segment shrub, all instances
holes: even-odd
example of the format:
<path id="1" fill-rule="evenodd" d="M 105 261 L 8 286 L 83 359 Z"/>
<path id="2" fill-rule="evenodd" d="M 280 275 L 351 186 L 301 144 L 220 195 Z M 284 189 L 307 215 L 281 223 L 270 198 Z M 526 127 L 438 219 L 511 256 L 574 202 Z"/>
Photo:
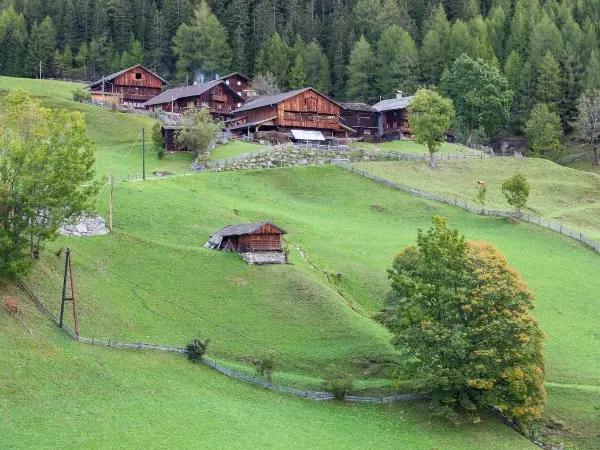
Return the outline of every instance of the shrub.
<path id="1" fill-rule="evenodd" d="M 164 155 L 165 153 L 164 148 L 159 148 L 157 151 L 157 158 L 160 160 L 164 159 Z"/>
<path id="2" fill-rule="evenodd" d="M 73 101 L 78 102 L 89 101 L 93 100 L 92 99 L 91 93 L 82 89 L 78 89 L 74 91 L 73 91 L 72 95 Z"/>
<path id="3" fill-rule="evenodd" d="M 259 359 L 252 361 L 255 366 L 257 373 L 262 376 L 266 375 L 269 383 L 272 384 L 273 380 L 273 374 L 277 365 L 276 360 L 276 356 L 272 351 L 263 355 Z"/>
<path id="4" fill-rule="evenodd" d="M 353 380 L 351 376 L 342 369 L 338 367 L 330 367 L 327 372 L 324 378 L 324 386 L 326 390 L 332 393 L 337 400 L 343 400 L 345 396 L 353 387 Z"/>
<path id="5" fill-rule="evenodd" d="M 19 302 L 16 298 L 7 296 L 8 297 L 4 297 L 2 305 L 3 310 L 8 314 L 16 317 L 22 314 L 23 310 Z"/>
<path id="6" fill-rule="evenodd" d="M 189 360 L 195 362 L 201 361 L 203 357 L 207 350 L 208 346 L 210 342 L 210 338 L 203 341 L 199 338 L 196 338 L 187 345 L 186 350 L 187 355 Z"/>
<path id="7" fill-rule="evenodd" d="M 508 203 L 516 209 L 514 210 L 518 213 L 525 207 L 529 194 L 530 190 L 528 182 L 525 176 L 521 174 L 515 174 L 514 176 L 505 181 L 502 185 L 502 191 L 506 198 Z"/>

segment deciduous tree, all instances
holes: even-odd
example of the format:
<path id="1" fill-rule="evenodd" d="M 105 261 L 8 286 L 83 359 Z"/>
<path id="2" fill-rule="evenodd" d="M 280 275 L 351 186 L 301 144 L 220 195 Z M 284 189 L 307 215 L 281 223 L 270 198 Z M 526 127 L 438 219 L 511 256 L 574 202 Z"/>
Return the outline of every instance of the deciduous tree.
<path id="1" fill-rule="evenodd" d="M 529 184 L 526 178 L 523 174 L 517 173 L 502 184 L 502 191 L 509 204 L 514 207 L 516 212 L 520 213 L 525 206 L 530 192 Z"/>
<path id="2" fill-rule="evenodd" d="M 529 147 L 534 153 L 553 159 L 558 159 L 564 147 L 562 140 L 563 136 L 563 132 L 560 117 L 545 104 L 537 104 L 534 108 L 530 116 L 525 125 L 524 133 Z"/>
<path id="3" fill-rule="evenodd" d="M 443 97 L 436 92 L 426 89 L 420 89 L 416 94 L 408 110 L 409 125 L 413 134 L 414 141 L 427 147 L 430 154 L 430 167 L 437 168 L 435 154 L 438 150 L 440 145 L 446 140 L 446 133 L 449 128 L 455 113 L 451 100 Z"/>
<path id="4" fill-rule="evenodd" d="M 98 192 L 98 184 L 94 182 L 94 145 L 86 134 L 86 126 L 82 113 L 42 108 L 39 103 L 23 91 L 17 90 L 0 99 L 0 273 L 11 276 L 25 272 L 30 265 L 32 256 L 37 256 L 46 241 L 54 239 L 58 228 L 67 221 L 78 218 L 92 207 L 91 197 Z"/>
<path id="5" fill-rule="evenodd" d="M 197 160 L 204 163 L 210 155 L 210 144 L 216 137 L 220 127 L 213 120 L 207 107 L 198 109 L 190 108 L 185 112 L 185 122 L 190 124 L 177 132 L 175 137 L 178 146 L 192 153 Z"/>
<path id="6" fill-rule="evenodd" d="M 489 137 L 508 121 L 513 92 L 509 89 L 507 80 L 503 77 L 495 67 L 491 67 L 481 60 L 476 61 L 464 54 L 456 60 L 443 80 L 444 91 L 454 101 L 457 117 L 467 129 L 467 145 L 471 143 L 472 134 L 474 130 L 483 127 Z"/>
<path id="7" fill-rule="evenodd" d="M 435 216 L 432 229 L 419 232 L 416 246 L 407 247 L 395 256 L 389 275 L 392 285 L 392 292 L 384 310 L 380 316 L 394 335 L 394 344 L 406 354 L 407 374 L 416 379 L 421 390 L 430 393 L 433 404 L 439 412 L 456 419 L 456 408 L 462 407 L 476 417 L 478 408 L 497 407 L 506 415 L 526 427 L 540 417 L 546 398 L 544 386 L 545 374 L 544 335 L 530 311 L 534 306 L 534 295 L 499 251 L 490 244 L 469 242 L 455 230 L 449 228 L 445 218 Z"/>
<path id="8" fill-rule="evenodd" d="M 593 165 L 600 165 L 597 148 L 600 138 L 600 90 L 591 90 L 584 93 L 579 100 L 577 106 L 578 116 L 574 126 L 580 139 L 590 144 L 592 148 L 593 156 Z"/>

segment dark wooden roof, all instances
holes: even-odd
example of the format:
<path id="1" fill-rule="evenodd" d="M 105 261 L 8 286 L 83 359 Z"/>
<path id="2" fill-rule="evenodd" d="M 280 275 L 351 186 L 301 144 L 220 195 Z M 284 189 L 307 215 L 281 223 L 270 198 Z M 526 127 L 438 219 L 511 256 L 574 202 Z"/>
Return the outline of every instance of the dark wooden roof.
<path id="1" fill-rule="evenodd" d="M 157 96 L 146 102 L 142 106 L 144 107 L 169 103 L 172 101 L 183 98 L 196 97 L 213 88 L 221 84 L 240 100 L 240 104 L 245 101 L 239 94 L 220 79 L 200 84 L 173 88 L 163 92 Z"/>
<path id="2" fill-rule="evenodd" d="M 168 85 L 167 81 L 155 73 L 146 68 L 140 64 L 138 64 L 122 70 L 109 75 L 104 77 L 97 81 L 93 83 L 88 85 L 88 89 L 99 85 L 105 82 L 110 81 L 136 68 L 140 68 L 160 79 L 164 85 Z"/>
<path id="3" fill-rule="evenodd" d="M 224 76 L 220 77 L 219 80 L 224 80 L 231 77 L 236 76 L 238 76 L 244 79 L 248 82 L 252 81 L 249 78 L 242 74 L 238 72 L 234 72 Z"/>
<path id="4" fill-rule="evenodd" d="M 359 111 L 376 113 L 378 112 L 376 109 L 369 105 L 365 103 L 355 102 L 343 102 L 345 103 L 340 103 L 340 105 L 344 110 L 348 110 Z"/>
<path id="5" fill-rule="evenodd" d="M 261 228 L 266 225 L 270 225 L 280 231 L 282 235 L 287 233 L 283 230 L 270 222 L 260 222 L 258 223 L 245 224 L 233 225 L 229 225 L 218 231 L 210 237 L 223 237 L 232 236 L 247 235 L 252 234 Z"/>
<path id="6" fill-rule="evenodd" d="M 310 90 L 323 97 L 330 101 L 336 105 L 341 107 L 339 104 L 327 96 L 317 91 L 311 87 L 305 88 L 278 94 L 262 97 L 247 103 L 241 107 L 234 111 L 234 113 L 261 108 L 267 106 L 271 106 L 276 105 L 288 99 L 296 96 Z"/>

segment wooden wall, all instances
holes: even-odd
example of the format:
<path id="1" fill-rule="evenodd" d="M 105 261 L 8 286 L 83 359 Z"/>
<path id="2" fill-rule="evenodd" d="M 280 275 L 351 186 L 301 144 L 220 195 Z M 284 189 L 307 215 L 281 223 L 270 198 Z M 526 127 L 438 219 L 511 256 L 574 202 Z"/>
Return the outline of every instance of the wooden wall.
<path id="1" fill-rule="evenodd" d="M 239 94 L 245 98 L 247 93 L 251 88 L 250 82 L 243 77 L 237 74 L 224 78 L 223 81 L 231 88 Z"/>
<path id="2" fill-rule="evenodd" d="M 178 99 L 173 102 L 174 112 L 181 113 L 191 106 L 199 107 L 208 107 L 213 118 L 219 120 L 233 116 L 233 111 L 238 108 L 238 103 L 241 107 L 242 100 L 235 96 L 232 92 L 222 86 L 216 86 L 198 96 L 182 98 Z M 171 102 L 160 105 L 162 109 L 171 113 Z"/>
<path id="3" fill-rule="evenodd" d="M 283 101 L 279 104 L 277 125 L 284 127 L 290 127 L 318 129 L 340 129 L 340 107 L 328 99 L 320 95 L 313 91 L 309 90 Z"/>
<path id="4" fill-rule="evenodd" d="M 377 134 L 378 126 L 378 113 L 366 111 L 346 110 L 342 110 L 343 124 L 352 128 L 357 131 L 356 135 L 361 136 L 368 134 Z M 371 130 L 371 132 L 365 133 L 365 130 Z"/>
<path id="5" fill-rule="evenodd" d="M 140 67 L 136 67 L 114 79 L 114 84 L 118 86 L 125 86 L 148 87 L 161 90 L 163 86 L 162 80 L 150 72 Z M 140 76 L 139 80 L 137 76 Z"/>
<path id="6" fill-rule="evenodd" d="M 410 130 L 408 120 L 408 109 L 400 109 L 402 110 L 387 111 L 382 114 L 383 134 L 396 131 L 400 131 L 404 133 L 410 134 Z"/>
<path id="7" fill-rule="evenodd" d="M 267 106 L 265 107 L 236 113 L 236 117 L 246 116 L 245 123 L 250 123 L 278 116 L 277 106 Z"/>

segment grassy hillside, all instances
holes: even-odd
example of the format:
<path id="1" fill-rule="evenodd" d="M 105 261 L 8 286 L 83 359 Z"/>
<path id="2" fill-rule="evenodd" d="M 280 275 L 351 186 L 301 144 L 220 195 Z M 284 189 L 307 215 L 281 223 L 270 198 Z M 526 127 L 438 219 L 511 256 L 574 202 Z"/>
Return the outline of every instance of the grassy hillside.
<path id="1" fill-rule="evenodd" d="M 434 204 L 389 189 L 334 167 L 308 168 L 201 175 L 185 178 L 119 184 L 115 189 L 116 229 L 112 235 L 93 239 L 60 239 L 53 247 L 71 245 L 80 255 L 76 266 L 82 313 L 82 333 L 89 335 L 180 344 L 196 333 L 213 336 L 217 353 L 234 358 L 259 349 L 209 321 L 227 324 L 268 346 L 307 363 L 315 372 L 329 361 L 343 362 L 391 356 L 385 331 L 365 318 L 380 307 L 389 287 L 386 272 L 396 251 L 415 241 L 417 229 L 428 227 L 432 214 L 442 214 L 472 240 L 487 240 L 498 246 L 538 295 L 536 314 L 548 336 L 549 381 L 600 385 L 600 362 L 597 358 L 600 284 L 588 282 L 597 275 L 598 255 L 567 238 L 532 225 L 513 225 L 503 220 L 476 216 L 448 206 Z M 235 255 L 206 250 L 202 247 L 209 234 L 226 224 L 255 220 L 272 220 L 290 233 L 286 236 L 294 266 L 248 267 Z M 47 251 L 42 270 L 55 276 L 53 298 L 59 299 L 60 260 Z M 310 269 L 294 248 L 299 244 L 314 265 L 332 274 L 341 273 L 341 281 L 327 284 L 323 275 Z M 173 301 L 165 304 L 135 286 L 147 289 Z M 174 307 L 172 303 L 191 309 L 198 317 Z M 45 278 L 36 274 L 31 281 L 39 283 Z M 88 257 L 102 266 L 87 262 Z M 288 370 L 297 369 L 288 362 Z"/>
<path id="2" fill-rule="evenodd" d="M 34 337 L 15 319 L 0 312 L 0 385 L 2 448 L 209 448 L 368 448 L 375 444 L 379 448 L 435 449 L 528 449 L 534 446 L 499 422 L 485 418 L 482 424 L 458 427 L 437 421 L 427 414 L 426 406 L 417 402 L 380 406 L 309 402 L 264 390 L 227 378 L 204 366 L 191 364 L 181 356 L 148 352 L 111 350 L 79 344 L 69 339 L 23 299 L 25 310 L 24 319 L 33 331 Z M 20 296 L 14 289 L 1 286 L 2 295 Z"/>
<path id="3" fill-rule="evenodd" d="M 354 166 L 385 178 L 436 194 L 471 202 L 476 194 L 476 180 L 484 180 L 488 187 L 488 201 L 486 206 L 490 208 L 511 209 L 501 191 L 501 184 L 515 173 L 523 173 L 532 187 L 526 211 L 568 226 L 600 240 L 600 176 L 594 174 L 568 169 L 543 159 L 532 159 L 503 158 L 490 160 L 441 161 L 437 170 L 432 170 L 423 162 L 401 162 L 361 163 Z"/>
<path id="4" fill-rule="evenodd" d="M 427 148 L 410 140 L 404 140 L 398 141 L 385 142 L 377 144 L 373 144 L 358 142 L 350 145 L 352 146 L 361 147 L 372 150 L 376 149 L 380 150 L 395 151 L 406 153 L 421 155 L 428 154 Z M 439 153 L 441 155 L 455 155 L 473 154 L 480 155 L 480 151 L 470 149 L 464 146 L 450 143 L 443 143 L 440 148 Z"/>

